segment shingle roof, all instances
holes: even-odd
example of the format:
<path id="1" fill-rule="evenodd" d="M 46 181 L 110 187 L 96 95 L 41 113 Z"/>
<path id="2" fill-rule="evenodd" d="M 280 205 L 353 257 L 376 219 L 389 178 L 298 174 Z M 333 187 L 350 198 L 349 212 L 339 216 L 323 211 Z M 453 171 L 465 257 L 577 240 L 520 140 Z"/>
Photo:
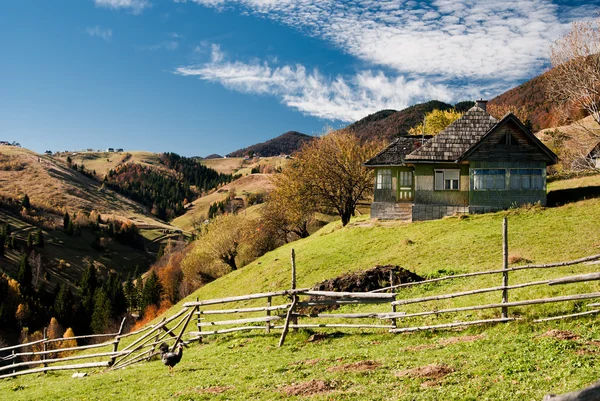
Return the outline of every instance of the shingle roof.
<path id="1" fill-rule="evenodd" d="M 363 164 L 366 166 L 375 166 L 398 165 L 402 164 L 406 156 L 423 145 L 422 144 L 422 136 L 407 136 L 397 138 L 389 145 L 368 161 Z M 431 138 L 429 135 L 424 138 L 427 139 Z"/>
<path id="2" fill-rule="evenodd" d="M 475 144 L 499 122 L 478 106 L 475 106 L 470 109 L 460 118 L 450 125 L 445 129 L 422 146 L 405 157 L 405 161 L 431 160 L 432 161 L 456 161 L 469 149 Z"/>

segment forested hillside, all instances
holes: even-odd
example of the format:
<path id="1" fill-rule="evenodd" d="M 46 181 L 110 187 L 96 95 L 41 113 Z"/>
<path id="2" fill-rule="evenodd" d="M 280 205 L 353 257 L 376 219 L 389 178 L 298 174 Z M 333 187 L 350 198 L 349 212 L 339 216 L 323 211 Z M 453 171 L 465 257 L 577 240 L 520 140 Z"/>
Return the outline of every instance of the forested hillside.
<path id="1" fill-rule="evenodd" d="M 267 157 L 276 156 L 284 154 L 289 155 L 300 149 L 303 144 L 313 139 L 313 137 L 296 131 L 289 131 L 277 137 L 262 143 L 254 145 L 229 153 L 226 157 L 235 157 L 254 156 Z"/>
<path id="2" fill-rule="evenodd" d="M 219 173 L 201 164 L 194 159 L 183 157 L 173 153 L 163 153 L 158 156 L 165 169 L 159 169 L 154 167 L 131 163 L 122 164 L 109 171 L 104 180 L 106 186 L 150 208 L 152 214 L 164 220 L 169 220 L 184 213 L 184 205 L 192 201 L 202 193 L 232 180 L 232 175 Z"/>

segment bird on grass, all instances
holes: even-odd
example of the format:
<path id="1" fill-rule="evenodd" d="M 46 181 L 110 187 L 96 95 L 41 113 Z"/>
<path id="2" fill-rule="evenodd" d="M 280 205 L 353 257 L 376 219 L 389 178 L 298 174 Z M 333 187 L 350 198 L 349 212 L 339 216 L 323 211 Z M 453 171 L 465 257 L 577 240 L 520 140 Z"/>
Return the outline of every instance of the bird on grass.
<path id="1" fill-rule="evenodd" d="M 173 353 L 169 351 L 169 347 L 166 343 L 162 343 L 159 348 L 160 349 L 161 359 L 164 365 L 169 367 L 170 374 L 172 374 L 173 368 L 177 363 L 179 363 L 182 357 L 183 349 L 183 344 L 181 343 L 177 344 Z"/>

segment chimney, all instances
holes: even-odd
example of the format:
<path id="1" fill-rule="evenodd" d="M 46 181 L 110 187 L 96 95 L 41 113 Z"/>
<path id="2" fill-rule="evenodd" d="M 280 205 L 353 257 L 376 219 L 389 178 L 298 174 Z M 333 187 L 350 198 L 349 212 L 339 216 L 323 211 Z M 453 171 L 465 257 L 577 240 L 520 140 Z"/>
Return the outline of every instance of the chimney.
<path id="1" fill-rule="evenodd" d="M 488 101 L 487 100 L 479 99 L 480 100 L 476 100 L 476 106 L 482 109 L 482 110 L 487 112 L 486 107 Z"/>

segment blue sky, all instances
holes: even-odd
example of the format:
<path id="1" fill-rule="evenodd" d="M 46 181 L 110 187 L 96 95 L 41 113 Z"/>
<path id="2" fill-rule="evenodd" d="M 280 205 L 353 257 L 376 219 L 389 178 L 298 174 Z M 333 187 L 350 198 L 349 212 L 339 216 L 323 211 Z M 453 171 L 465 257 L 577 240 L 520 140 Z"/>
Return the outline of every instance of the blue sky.
<path id="1" fill-rule="evenodd" d="M 568 30 L 572 21 L 595 16 L 600 1 L 437 0 L 433 1 L 380 0 L 331 1 L 327 0 L 19 0 L 0 3 L 0 140 L 16 141 L 35 151 L 119 147 L 130 150 L 171 151 L 188 156 L 224 153 L 272 138 L 290 130 L 319 135 L 330 127 L 338 128 L 383 108 L 401 109 L 418 102 L 436 99 L 452 103 L 480 97 L 490 98 L 539 74 L 548 67 L 549 45 Z"/>

